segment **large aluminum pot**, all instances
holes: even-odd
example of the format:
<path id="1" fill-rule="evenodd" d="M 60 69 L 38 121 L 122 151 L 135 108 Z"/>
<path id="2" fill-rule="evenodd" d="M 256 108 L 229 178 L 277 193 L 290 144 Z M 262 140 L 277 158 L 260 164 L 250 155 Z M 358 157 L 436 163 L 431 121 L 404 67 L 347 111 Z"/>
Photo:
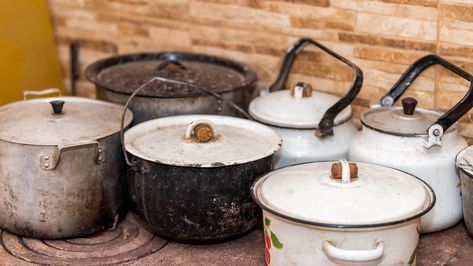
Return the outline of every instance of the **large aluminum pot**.
<path id="1" fill-rule="evenodd" d="M 270 87 L 270 93 L 256 98 L 250 103 L 249 110 L 250 115 L 256 120 L 271 126 L 283 139 L 283 146 L 276 156 L 275 168 L 306 162 L 325 160 L 334 160 L 346 158 L 351 138 L 358 131 L 351 121 L 352 112 L 349 105 L 360 91 L 363 80 L 362 71 L 356 65 L 317 42 L 310 39 L 304 38 L 297 41 L 287 53 L 277 79 Z M 297 55 L 309 44 L 314 45 L 353 69 L 354 77 L 348 94 L 342 98 L 327 93 L 312 91 L 312 87 L 308 84 L 297 82 L 291 90 L 284 90 L 290 70 Z"/>
<path id="2" fill-rule="evenodd" d="M 247 66 L 224 58 L 206 55 L 178 52 L 164 52 L 162 53 L 150 53 L 122 55 L 100 60 L 92 64 L 86 69 L 85 74 L 88 79 L 96 84 L 96 95 L 98 99 L 116 103 L 125 104 L 130 95 L 139 87 L 154 77 L 164 78 L 154 82 L 141 91 L 130 106 L 135 116 L 134 124 L 160 117 L 187 114 L 215 114 L 236 116 L 241 114 L 225 102 L 229 101 L 235 103 L 242 108 L 246 109 L 256 81 L 256 73 Z M 170 83 L 165 80 L 179 81 Z"/>
<path id="3" fill-rule="evenodd" d="M 420 223 L 420 217 L 429 211 L 435 204 L 435 193 L 425 182 L 411 175 L 392 168 L 377 165 L 342 161 L 337 163 L 333 162 L 317 162 L 283 168 L 272 172 L 259 179 L 251 188 L 253 198 L 263 210 L 266 263 L 272 265 L 415 265 Z"/>
<path id="4" fill-rule="evenodd" d="M 395 85 L 381 100 L 381 106 L 372 108 L 361 115 L 362 131 L 353 137 L 349 152 L 349 159 L 364 162 L 375 163 L 392 167 L 414 174 L 428 183 L 434 190 L 437 196 L 437 206 L 423 218 L 421 232 L 432 232 L 445 229 L 458 223 L 462 218 L 460 183 L 455 167 L 455 157 L 459 151 L 467 146 L 466 142 L 459 134 L 457 120 L 467 112 L 473 105 L 473 83 L 464 98 L 448 112 L 444 113 L 418 108 L 416 108 L 417 101 L 412 98 L 405 98 L 402 102 L 403 107 L 397 107 L 391 106 L 414 81 L 423 70 L 435 64 L 439 64 L 459 75 L 472 83 L 472 76 L 468 73 L 449 62 L 435 55 L 429 55 L 420 59 L 411 66 Z"/>
<path id="5" fill-rule="evenodd" d="M 460 173 L 461 183 L 461 191 L 462 203 L 464 219 L 465 224 L 470 237 L 473 237 L 473 145 L 460 151 L 456 158 L 456 164 L 458 169 Z"/>
<path id="6" fill-rule="evenodd" d="M 15 234 L 38 238 L 66 238 L 91 234 L 112 226 L 117 223 L 126 210 L 124 202 L 125 167 L 120 147 L 120 117 L 123 110 L 122 106 L 90 99 L 74 97 L 58 97 L 29 100 L 9 104 L 0 108 L 0 204 L 0 227 Z M 132 121 L 132 114 L 128 110 L 124 124 L 127 127 Z"/>
<path id="7" fill-rule="evenodd" d="M 127 173 L 130 197 L 133 207 L 158 235 L 178 241 L 203 243 L 218 241 L 243 234 L 253 228 L 258 220 L 258 209 L 250 197 L 249 189 L 255 179 L 271 170 L 273 165 L 273 155 L 281 146 L 281 139 L 273 130 L 261 124 L 247 120 L 233 117 L 208 115 L 183 115 L 150 120 L 134 126 L 125 133 L 124 144 L 127 156 L 131 156 Z"/>

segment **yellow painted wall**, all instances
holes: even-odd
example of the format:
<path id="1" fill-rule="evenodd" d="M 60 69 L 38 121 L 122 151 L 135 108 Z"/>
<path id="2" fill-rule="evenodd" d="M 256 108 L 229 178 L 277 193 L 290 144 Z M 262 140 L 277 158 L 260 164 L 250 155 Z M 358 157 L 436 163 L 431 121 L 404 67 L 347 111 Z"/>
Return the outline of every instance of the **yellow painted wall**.
<path id="1" fill-rule="evenodd" d="M 0 0 L 0 105 L 13 101 L 21 100 L 23 90 L 37 89 L 36 90 L 54 87 L 63 88 L 61 73 L 54 42 L 54 37 L 51 20 L 49 15 L 47 1 L 45 0 L 18 0 L 12 1 Z"/>

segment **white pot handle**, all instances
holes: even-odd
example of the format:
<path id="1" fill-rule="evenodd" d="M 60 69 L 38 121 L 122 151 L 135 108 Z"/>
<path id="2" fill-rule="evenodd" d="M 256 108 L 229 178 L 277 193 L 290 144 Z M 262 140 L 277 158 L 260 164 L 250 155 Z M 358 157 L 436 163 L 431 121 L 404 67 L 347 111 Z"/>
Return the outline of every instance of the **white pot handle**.
<path id="1" fill-rule="evenodd" d="M 373 261 L 378 259 L 382 257 L 384 253 L 384 241 L 377 241 L 375 249 L 369 250 L 346 250 L 336 247 L 329 241 L 325 240 L 322 245 L 323 250 L 326 256 L 333 259 L 345 261 L 356 262 L 364 262 Z"/>

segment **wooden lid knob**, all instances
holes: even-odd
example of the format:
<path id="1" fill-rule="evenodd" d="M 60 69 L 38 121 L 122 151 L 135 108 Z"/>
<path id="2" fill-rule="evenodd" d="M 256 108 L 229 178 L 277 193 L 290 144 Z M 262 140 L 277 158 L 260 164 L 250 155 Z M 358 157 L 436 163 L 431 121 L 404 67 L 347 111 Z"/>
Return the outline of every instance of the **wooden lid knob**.
<path id="1" fill-rule="evenodd" d="M 296 82 L 292 88 L 290 90 L 291 95 L 297 98 L 309 97 L 312 96 L 312 90 L 313 90 L 311 85 L 307 83 L 301 82 Z"/>
<path id="2" fill-rule="evenodd" d="M 417 104 L 418 103 L 417 100 L 411 97 L 407 97 L 402 99 L 402 103 L 403 111 L 405 115 L 413 115 Z"/>
<path id="3" fill-rule="evenodd" d="M 331 169 L 332 178 L 335 179 L 342 179 L 342 164 L 339 162 L 335 163 L 333 163 Z M 357 163 L 349 163 L 350 173 L 350 179 L 357 178 L 358 176 L 358 168 L 356 164 Z"/>
<path id="4" fill-rule="evenodd" d="M 194 135 L 196 139 L 200 142 L 204 143 L 210 141 L 213 137 L 213 131 L 211 127 L 207 124 L 198 124 L 194 129 Z"/>

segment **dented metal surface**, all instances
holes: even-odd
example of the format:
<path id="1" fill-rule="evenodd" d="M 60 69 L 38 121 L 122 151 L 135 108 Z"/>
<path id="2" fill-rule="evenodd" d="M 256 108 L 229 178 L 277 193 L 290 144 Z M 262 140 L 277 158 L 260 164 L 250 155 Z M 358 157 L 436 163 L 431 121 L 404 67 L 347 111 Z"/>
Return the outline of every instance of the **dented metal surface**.
<path id="1" fill-rule="evenodd" d="M 241 235 L 249 231 L 257 224 L 260 213 L 259 209 L 252 200 L 249 193 L 252 182 L 258 177 L 272 169 L 272 155 L 256 161 L 242 164 L 210 168 L 172 166 L 148 161 L 136 157 L 132 158 L 138 162 L 134 169 L 129 167 L 127 171 L 129 193 L 132 207 L 149 225 L 158 235 L 172 240 L 195 243 L 202 243 L 219 241 Z"/>
<path id="2" fill-rule="evenodd" d="M 85 145 L 59 151 L 57 146 L 47 145 L 26 145 L 8 142 L 0 140 L 0 197 L 0 226 L 13 233 L 25 236 L 43 238 L 61 238 L 88 235 L 110 227 L 125 213 L 125 202 L 123 197 L 125 193 L 124 174 L 124 163 L 120 152 L 119 139 L 119 134 L 117 133 L 108 137 L 98 140 L 96 145 Z M 40 160 L 45 160 L 45 156 L 55 156 L 49 159 L 51 164 L 47 167 L 39 164 Z M 98 149 L 103 160 L 98 164 Z"/>

